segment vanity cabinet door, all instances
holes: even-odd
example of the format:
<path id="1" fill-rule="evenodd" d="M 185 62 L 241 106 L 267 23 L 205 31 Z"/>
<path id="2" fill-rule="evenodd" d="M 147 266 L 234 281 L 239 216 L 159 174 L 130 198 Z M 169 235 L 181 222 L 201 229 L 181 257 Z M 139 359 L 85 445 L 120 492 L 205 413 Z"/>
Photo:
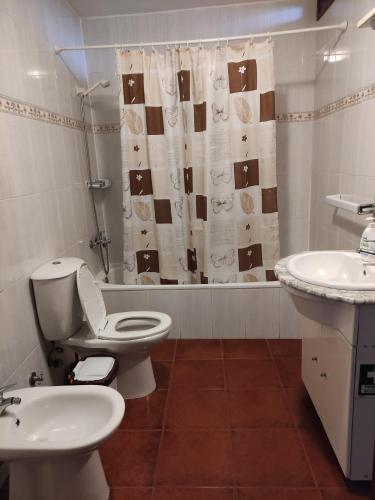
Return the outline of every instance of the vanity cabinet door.
<path id="1" fill-rule="evenodd" d="M 325 387 L 323 393 L 324 400 L 321 419 L 327 434 L 345 475 L 350 474 L 350 450 L 352 411 L 353 393 L 353 383 L 355 352 L 353 348 L 338 331 L 331 329 L 329 333 L 323 336 L 322 341 L 322 370 L 319 375 Z"/>
<path id="2" fill-rule="evenodd" d="M 324 326 L 322 336 L 317 338 L 303 339 L 302 360 L 302 378 L 312 400 L 345 475 L 349 475 L 352 408 L 352 394 L 355 352 L 353 348 L 337 330 Z"/>
<path id="3" fill-rule="evenodd" d="M 322 367 L 323 351 L 322 341 L 320 337 L 306 338 L 302 340 L 302 379 L 318 413 L 320 416 L 324 403 L 324 398 L 322 392 L 324 385 L 319 375 L 324 368 Z"/>

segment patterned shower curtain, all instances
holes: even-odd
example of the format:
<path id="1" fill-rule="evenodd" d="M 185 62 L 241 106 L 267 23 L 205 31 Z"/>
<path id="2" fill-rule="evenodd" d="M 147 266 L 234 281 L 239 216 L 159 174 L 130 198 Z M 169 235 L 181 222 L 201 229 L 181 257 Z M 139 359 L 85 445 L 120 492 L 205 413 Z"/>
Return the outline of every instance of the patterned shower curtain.
<path id="1" fill-rule="evenodd" d="M 124 284 L 230 283 L 274 280 L 273 266 L 279 257 L 279 242 L 276 174 L 275 102 L 272 41 L 262 43 L 218 46 L 214 48 L 192 47 L 169 49 L 163 53 L 121 49 L 117 51 L 118 70 L 121 80 L 120 102 L 123 179 L 123 214 Z"/>

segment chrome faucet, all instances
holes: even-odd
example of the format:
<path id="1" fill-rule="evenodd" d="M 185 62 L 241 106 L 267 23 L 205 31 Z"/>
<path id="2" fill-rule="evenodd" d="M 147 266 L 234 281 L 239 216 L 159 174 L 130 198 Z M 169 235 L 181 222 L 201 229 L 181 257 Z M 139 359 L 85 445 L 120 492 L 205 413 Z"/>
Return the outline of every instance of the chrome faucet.
<path id="1" fill-rule="evenodd" d="M 2 387 L 0 387 L 0 417 L 3 416 L 8 406 L 15 405 L 19 405 L 21 402 L 21 398 L 17 397 L 12 397 L 4 398 L 4 392 L 11 388 L 17 385 L 13 383 Z"/>
<path id="2" fill-rule="evenodd" d="M 104 247 L 108 246 L 111 242 L 111 239 L 106 235 L 105 231 L 99 231 L 96 236 L 94 240 L 90 240 L 89 245 L 91 249 L 95 248 L 100 245 L 104 246 Z"/>

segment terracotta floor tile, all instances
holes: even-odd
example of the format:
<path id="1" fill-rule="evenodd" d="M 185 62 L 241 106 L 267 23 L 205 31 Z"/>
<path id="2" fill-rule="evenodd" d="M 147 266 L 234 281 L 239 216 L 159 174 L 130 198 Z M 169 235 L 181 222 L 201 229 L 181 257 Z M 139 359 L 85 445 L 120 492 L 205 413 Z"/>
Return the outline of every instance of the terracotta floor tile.
<path id="1" fill-rule="evenodd" d="M 153 365 L 154 374 L 156 382 L 157 389 L 166 389 L 169 387 L 171 372 L 172 363 L 165 361 L 153 361 L 152 365 Z"/>
<path id="2" fill-rule="evenodd" d="M 152 360 L 159 361 L 171 361 L 173 360 L 176 343 L 176 339 L 167 339 L 162 342 L 155 347 L 151 351 L 151 356 Z"/>
<path id="3" fill-rule="evenodd" d="M 230 433 L 225 431 L 166 431 L 163 440 L 156 473 L 157 485 L 200 486 L 231 486 L 233 481 L 232 471 Z"/>
<path id="4" fill-rule="evenodd" d="M 249 359 L 245 360 L 225 360 L 224 364 L 226 373 L 226 380 L 229 388 L 243 389 L 267 387 L 279 387 L 279 379 L 273 361 L 270 359 Z"/>
<path id="5" fill-rule="evenodd" d="M 264 488 L 240 488 L 238 491 L 238 500 L 322 500 L 318 489 L 311 488 Z"/>
<path id="6" fill-rule="evenodd" d="M 146 397 L 130 400 L 126 400 L 125 416 L 119 428 L 126 429 L 162 429 L 164 411 L 167 394 L 167 390 L 155 390 L 153 393 Z"/>
<path id="7" fill-rule="evenodd" d="M 346 487 L 339 487 L 325 488 L 321 489 L 322 497 L 323 495 L 324 500 L 373 500 L 375 497 L 375 489 L 371 488 L 371 484 L 363 485 L 364 484 L 358 485 L 354 485 L 356 484 Z"/>
<path id="8" fill-rule="evenodd" d="M 292 427 L 292 422 L 281 389 L 257 389 L 244 391 L 237 390 L 229 392 L 229 404 L 230 420 L 231 426 L 235 428 L 258 427 L 266 427 L 270 428 L 285 427 Z"/>
<path id="9" fill-rule="evenodd" d="M 201 360 L 217 359 L 221 359 L 222 355 L 221 350 L 221 344 L 220 340 L 212 340 L 204 339 L 200 340 L 196 339 L 184 339 L 177 342 L 176 359 Z"/>
<path id="10" fill-rule="evenodd" d="M 110 496 L 109 500 L 151 500 L 152 496 L 152 488 L 111 488 Z"/>
<path id="11" fill-rule="evenodd" d="M 233 439 L 234 468 L 236 475 L 237 485 L 242 486 L 296 487 L 307 486 L 311 487 L 314 485 L 308 464 L 298 438 L 297 432 L 293 429 L 249 429 L 247 430 L 233 430 Z"/>
<path id="12" fill-rule="evenodd" d="M 320 421 L 312 402 L 305 387 L 302 385 L 297 388 L 289 388 L 285 389 L 286 393 L 287 403 L 292 414 L 294 424 L 298 427 L 305 427 L 318 426 L 320 425 Z"/>
<path id="13" fill-rule="evenodd" d="M 154 494 L 154 500 L 233 500 L 233 490 L 229 488 L 188 488 L 166 487 L 156 487 Z"/>
<path id="14" fill-rule="evenodd" d="M 198 389 L 220 389 L 224 387 L 224 381 L 223 364 L 221 360 L 177 360 L 175 364 L 173 384 L 173 388 Z"/>
<path id="15" fill-rule="evenodd" d="M 345 479 L 341 471 L 340 466 L 332 449 L 328 439 L 321 424 L 320 427 L 302 428 L 300 430 L 304 445 L 312 466 L 316 478 L 319 486 L 345 486 Z"/>
<path id="16" fill-rule="evenodd" d="M 265 340 L 261 339 L 223 339 L 222 342 L 224 358 L 241 359 L 254 359 L 261 358 L 261 359 L 270 357 L 268 348 Z"/>
<path id="17" fill-rule="evenodd" d="M 214 428 L 219 428 L 223 429 L 229 425 L 227 399 L 227 395 L 223 390 L 191 391 L 177 389 L 171 392 L 168 407 L 166 422 L 166 427 L 171 429 Z"/>
<path id="18" fill-rule="evenodd" d="M 288 358 L 276 358 L 275 361 L 279 373 L 284 387 L 301 387 L 303 384 L 301 376 L 301 359 L 297 357 L 292 357 Z"/>
<path id="19" fill-rule="evenodd" d="M 110 487 L 122 486 L 151 486 L 153 482 L 153 478 L 161 433 L 156 431 L 117 431 L 101 446 L 100 452 L 104 468 Z"/>
<path id="20" fill-rule="evenodd" d="M 272 353 L 273 357 L 301 357 L 302 341 L 299 339 L 268 339 L 267 341 Z"/>

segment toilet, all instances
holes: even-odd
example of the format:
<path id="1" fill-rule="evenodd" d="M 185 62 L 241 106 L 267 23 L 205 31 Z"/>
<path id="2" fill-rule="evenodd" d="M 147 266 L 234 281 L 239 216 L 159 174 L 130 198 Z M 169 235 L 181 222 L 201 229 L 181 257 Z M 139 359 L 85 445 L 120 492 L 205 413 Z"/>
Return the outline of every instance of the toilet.
<path id="1" fill-rule="evenodd" d="M 119 361 L 119 369 L 117 377 L 117 389 L 127 400 L 146 396 L 155 390 L 156 384 L 150 357 L 150 349 L 167 337 L 173 320 L 167 314 L 150 311 L 136 311 L 107 314 L 101 290 L 88 266 L 82 259 L 66 257 L 53 260 L 39 267 L 31 276 L 39 321 L 43 335 L 48 341 L 56 341 L 81 353 L 88 354 L 103 352 L 114 354 Z"/>

